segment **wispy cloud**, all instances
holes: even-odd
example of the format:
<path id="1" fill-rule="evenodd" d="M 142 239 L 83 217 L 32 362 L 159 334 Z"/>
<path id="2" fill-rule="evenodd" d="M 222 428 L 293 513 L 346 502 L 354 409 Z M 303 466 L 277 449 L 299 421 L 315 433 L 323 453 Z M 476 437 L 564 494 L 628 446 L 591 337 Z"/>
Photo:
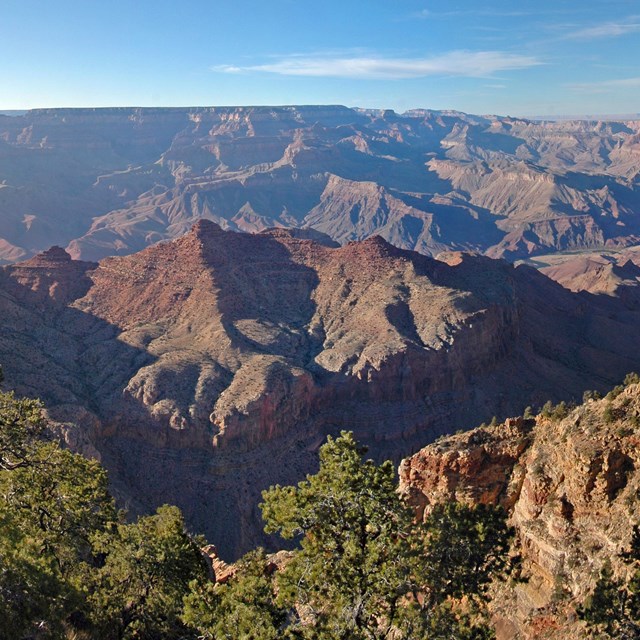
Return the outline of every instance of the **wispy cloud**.
<path id="1" fill-rule="evenodd" d="M 609 22 L 576 30 L 565 35 L 566 39 L 584 40 L 588 40 L 606 38 L 613 38 L 622 36 L 633 33 L 640 32 L 640 16 L 630 16 L 623 21 Z"/>
<path id="2" fill-rule="evenodd" d="M 614 91 L 618 91 L 625 88 L 640 88 L 640 77 L 632 77 L 630 78 L 618 79 L 589 83 L 578 83 L 566 85 L 569 89 L 577 92 L 588 93 L 608 93 Z"/>
<path id="3" fill-rule="evenodd" d="M 324 55 L 306 56 L 296 55 L 283 57 L 270 63 L 247 66 L 223 65 L 212 67 L 213 71 L 228 73 L 253 72 L 260 72 L 291 76 L 325 77 L 369 79 L 401 79 L 448 75 L 472 77 L 489 77 L 498 72 L 529 68 L 543 63 L 537 57 L 498 51 L 481 51 L 473 52 L 460 50 L 430 57 L 397 58 L 374 55 L 360 55 L 344 56 Z"/>
<path id="4" fill-rule="evenodd" d="M 530 11 L 508 10 L 477 9 L 442 11 L 434 11 L 427 8 L 411 13 L 410 17 L 421 19 L 436 18 L 442 18 L 466 16 L 506 17 L 520 17 L 536 15 L 536 12 Z"/>

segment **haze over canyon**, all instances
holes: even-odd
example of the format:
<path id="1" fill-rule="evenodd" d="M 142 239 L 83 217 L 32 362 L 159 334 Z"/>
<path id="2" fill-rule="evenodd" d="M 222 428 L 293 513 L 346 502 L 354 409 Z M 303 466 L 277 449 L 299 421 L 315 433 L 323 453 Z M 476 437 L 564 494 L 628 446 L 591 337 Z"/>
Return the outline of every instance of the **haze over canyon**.
<path id="1" fill-rule="evenodd" d="M 200 218 L 210 219 L 225 229 L 253 232 L 272 227 L 311 227 L 342 243 L 378 234 L 396 246 L 434 256 L 445 250 L 468 250 L 513 260 L 567 250 L 620 249 L 640 243 L 639 194 L 640 122 L 544 121 L 421 110 L 398 114 L 393 111 L 354 109 L 338 106 L 291 107 L 44 109 L 13 116 L 0 115 L 0 259 L 7 263 L 26 258 L 55 244 L 66 247 L 74 258 L 92 260 L 135 252 L 157 241 L 180 237 Z"/>

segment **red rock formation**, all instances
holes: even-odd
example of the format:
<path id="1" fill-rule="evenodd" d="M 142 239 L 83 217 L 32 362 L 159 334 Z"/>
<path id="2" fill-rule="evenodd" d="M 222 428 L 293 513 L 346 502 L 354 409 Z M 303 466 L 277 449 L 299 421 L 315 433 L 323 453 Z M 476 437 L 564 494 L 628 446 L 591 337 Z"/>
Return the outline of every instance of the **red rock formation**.
<path id="1" fill-rule="evenodd" d="M 640 364 L 637 316 L 613 299 L 603 301 L 570 293 L 532 269 L 465 254 L 449 257 L 449 264 L 391 246 L 379 237 L 337 248 L 305 238 L 309 234 L 276 229 L 254 235 L 226 232 L 210 221 L 201 221 L 186 236 L 130 256 L 105 259 L 99 266 L 72 261 L 59 250 L 0 271 L 0 359 L 8 379 L 21 393 L 43 397 L 63 429 L 72 422 L 82 426 L 67 432 L 69 443 L 93 455 L 97 451 L 110 471 L 117 492 L 135 513 L 169 501 L 181 505 L 193 529 L 205 532 L 227 558 L 261 541 L 257 506 L 261 490 L 274 483 L 293 483 L 316 466 L 316 450 L 327 434 L 350 428 L 375 456 L 398 459 L 453 428 L 521 410 L 528 403 L 581 395 L 583 389 L 612 382 Z"/>
<path id="2" fill-rule="evenodd" d="M 65 305 L 81 297 L 92 284 L 86 273 L 98 267 L 96 263 L 76 261 L 72 261 L 71 256 L 61 247 L 55 246 L 23 263 L 6 268 L 5 272 L 9 275 L 9 282 L 15 286 L 8 286 L 11 293 L 19 299 L 23 299 L 27 296 L 29 305 L 37 304 L 41 306 L 50 303 Z"/>
<path id="3" fill-rule="evenodd" d="M 402 461 L 399 471 L 402 489 L 416 511 L 418 518 L 423 519 L 428 513 L 431 505 L 449 501 L 458 501 L 470 504 L 499 504 L 508 509 L 512 509 L 522 490 L 522 477 L 513 473 L 515 465 L 531 443 L 534 421 L 521 418 L 509 418 L 504 424 L 489 428 L 478 428 L 454 438 L 448 438 L 421 450 L 413 456 Z"/>
<path id="4" fill-rule="evenodd" d="M 561 419 L 539 417 L 535 420 L 512 419 L 495 427 L 479 428 L 465 434 L 442 439 L 403 461 L 400 467 L 401 488 L 420 515 L 433 503 L 456 498 L 471 503 L 481 502 L 505 505 L 517 534 L 515 548 L 522 556 L 525 582 L 496 585 L 494 607 L 499 639 L 575 639 L 588 637 L 584 627 L 577 621 L 576 610 L 593 587 L 604 561 L 610 561 L 616 573 L 624 573 L 624 565 L 618 554 L 628 546 L 634 524 L 640 522 L 640 508 L 637 497 L 640 486 L 640 385 L 634 384 L 612 399 L 590 400 Z"/>
<path id="5" fill-rule="evenodd" d="M 619 297 L 629 306 L 637 308 L 640 304 L 640 254 L 634 251 L 628 251 L 614 254 L 604 253 L 594 253 L 575 256 L 549 257 L 551 264 L 541 269 L 544 274 L 553 279 L 572 291 L 587 291 L 594 294 L 601 294 Z"/>

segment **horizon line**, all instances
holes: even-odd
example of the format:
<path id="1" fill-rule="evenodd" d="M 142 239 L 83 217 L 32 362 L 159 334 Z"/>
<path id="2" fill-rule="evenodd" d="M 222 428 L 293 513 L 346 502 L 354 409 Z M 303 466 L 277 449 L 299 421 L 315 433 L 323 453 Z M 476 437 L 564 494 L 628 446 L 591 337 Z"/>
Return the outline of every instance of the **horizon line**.
<path id="1" fill-rule="evenodd" d="M 32 112 L 55 111 L 63 111 L 156 110 L 179 111 L 221 109 L 276 109 L 299 108 L 338 108 L 359 111 L 372 111 L 391 112 L 401 116 L 417 111 L 427 111 L 443 113 L 456 113 L 481 117 L 488 117 L 515 118 L 544 121 L 563 120 L 602 120 L 606 121 L 627 120 L 640 120 L 640 112 L 618 114 L 614 113 L 558 114 L 545 114 L 517 115 L 493 113 L 473 113 L 457 109 L 448 108 L 442 109 L 426 107 L 413 107 L 400 112 L 392 108 L 349 106 L 338 103 L 287 103 L 283 104 L 225 104 L 164 106 L 150 105 L 89 106 L 59 106 L 0 109 L 0 116 L 16 117 Z"/>

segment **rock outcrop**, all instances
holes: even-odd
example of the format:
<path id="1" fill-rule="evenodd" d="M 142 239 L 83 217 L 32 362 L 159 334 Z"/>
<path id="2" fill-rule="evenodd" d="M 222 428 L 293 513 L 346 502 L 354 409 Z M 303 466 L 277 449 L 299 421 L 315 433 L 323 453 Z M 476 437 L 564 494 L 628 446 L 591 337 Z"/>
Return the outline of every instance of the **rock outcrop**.
<path id="1" fill-rule="evenodd" d="M 172 242 L 157 244 L 131 256 L 106 258 L 99 264 L 75 261 L 56 248 L 29 261 L 0 269 L 0 357 L 8 382 L 22 394 L 43 397 L 70 446 L 103 459 L 120 500 L 135 514 L 169 501 L 181 507 L 194 530 L 205 532 L 226 559 L 263 541 L 258 508 L 261 490 L 275 483 L 294 483 L 316 467 L 316 451 L 328 433 L 351 429 L 375 457 L 400 459 L 444 433 L 523 410 L 525 404 L 580 397 L 584 388 L 604 388 L 640 366 L 638 315 L 615 298 L 572 293 L 530 268 L 456 252 L 441 261 L 394 247 L 378 237 L 337 247 L 321 236 L 318 243 L 303 233 L 274 228 L 254 235 L 225 231 L 210 221 L 199 221 L 190 233 Z"/>
<path id="2" fill-rule="evenodd" d="M 162 109 L 47 109 L 0 117 L 0 262 L 12 262 L 27 258 L 55 243 L 67 248 L 73 257 L 90 260 L 136 252 L 158 241 L 180 237 L 200 218 L 211 219 L 227 229 L 255 232 L 271 227 L 314 227 L 341 243 L 380 235 L 396 246 L 433 255 L 445 250 L 469 250 L 514 260 L 551 252 L 618 248 L 640 244 L 639 193 L 638 189 L 640 122 L 536 122 L 520 119 L 423 110 L 397 114 L 392 111 L 350 109 L 339 106 Z"/>
<path id="3" fill-rule="evenodd" d="M 588 253 L 576 256 L 549 257 L 551 264 L 540 269 L 544 274 L 553 279 L 572 291 L 587 291 L 591 293 L 618 297 L 624 301 L 628 306 L 636 308 L 640 305 L 640 253 L 633 251 L 628 251 L 617 253 Z"/>
<path id="4" fill-rule="evenodd" d="M 499 639 L 576 639 L 588 637 L 583 624 L 577 619 L 576 608 L 590 593 L 604 563 L 610 561 L 616 574 L 624 574 L 625 568 L 619 554 L 628 548 L 633 526 L 640 522 L 640 448 L 640 385 L 636 383 L 612 393 L 602 400 L 590 399 L 563 417 L 538 415 L 535 419 L 514 418 L 494 427 L 482 427 L 463 434 L 442 439 L 403 461 L 400 467 L 401 488 L 421 518 L 435 502 L 454 499 L 470 503 L 503 504 L 517 533 L 514 548 L 523 557 L 522 582 L 496 585 L 493 604 Z"/>

